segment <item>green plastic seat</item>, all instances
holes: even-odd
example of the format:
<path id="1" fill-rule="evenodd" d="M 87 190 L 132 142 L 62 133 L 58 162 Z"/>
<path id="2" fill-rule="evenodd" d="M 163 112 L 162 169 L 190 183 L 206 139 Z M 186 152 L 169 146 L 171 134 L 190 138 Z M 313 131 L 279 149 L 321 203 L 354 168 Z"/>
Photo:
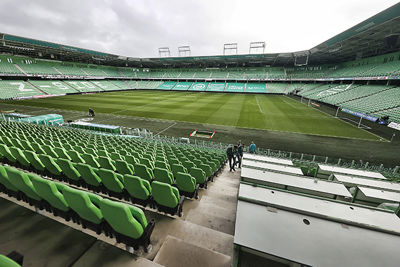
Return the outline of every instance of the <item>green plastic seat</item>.
<path id="1" fill-rule="evenodd" d="M 129 164 L 124 161 L 120 160 L 116 160 L 115 163 L 116 171 L 120 174 L 124 175 L 126 174 L 133 175 L 134 173 L 134 168 L 133 166 Z"/>
<path id="2" fill-rule="evenodd" d="M 103 168 L 108 169 L 114 171 L 116 171 L 116 169 L 113 162 L 110 158 L 103 156 L 99 156 L 97 159 L 98 163 L 99 161 L 100 167 L 101 168 Z"/>
<path id="3" fill-rule="evenodd" d="M 45 166 L 39 158 L 37 154 L 35 152 L 31 151 L 25 151 L 27 150 L 23 151 L 24 154 L 27 159 L 33 167 L 34 168 L 38 171 L 43 171 L 45 170 Z"/>
<path id="4" fill-rule="evenodd" d="M 47 155 L 39 154 L 38 156 L 41 161 L 45 166 L 45 169 L 49 172 L 54 175 L 59 176 L 62 174 L 62 170 L 58 165 L 53 158 Z"/>
<path id="5" fill-rule="evenodd" d="M 12 146 L 22 149 L 24 149 L 23 145 L 21 144 L 20 140 L 19 140 L 15 138 L 10 138 L 11 141 L 13 145 Z"/>
<path id="6" fill-rule="evenodd" d="M 194 167 L 190 169 L 189 174 L 196 179 L 196 183 L 202 185 L 204 185 L 207 181 L 206 177 L 206 173 L 201 169 L 196 167 Z"/>
<path id="7" fill-rule="evenodd" d="M 42 147 L 45 152 L 45 154 L 50 156 L 54 158 L 58 158 L 58 155 L 53 148 L 54 147 L 52 147 L 49 145 L 46 145 L 42 146 Z"/>
<path id="8" fill-rule="evenodd" d="M 182 165 L 186 168 L 189 173 L 190 171 L 190 169 L 194 167 L 196 167 L 196 166 L 193 162 L 189 160 L 186 160 L 182 162 Z"/>
<path id="9" fill-rule="evenodd" d="M 14 192 L 18 192 L 19 191 L 18 188 L 13 185 L 9 179 L 7 172 L 4 165 L 0 165 L 0 184 L 1 184 L 7 189 Z"/>
<path id="10" fill-rule="evenodd" d="M 69 206 L 65 199 L 63 195 L 60 191 L 65 187 L 64 185 L 47 180 L 33 174 L 28 174 L 29 177 L 38 195 L 49 203 L 53 207 L 59 210 L 66 212 L 70 210 Z"/>
<path id="11" fill-rule="evenodd" d="M 133 165 L 140 162 L 139 161 L 139 160 L 133 156 L 131 155 L 125 155 L 125 161 L 129 164 Z"/>
<path id="12" fill-rule="evenodd" d="M 198 167 L 204 171 L 206 175 L 207 179 L 208 178 L 212 177 L 213 173 L 213 172 L 210 166 L 206 164 L 202 163 L 198 166 Z"/>
<path id="13" fill-rule="evenodd" d="M 178 189 L 166 183 L 159 182 L 155 180 L 152 184 L 152 194 L 154 199 L 157 204 L 170 208 L 175 208 L 178 206 L 180 199 L 180 195 Z"/>
<path id="14" fill-rule="evenodd" d="M 98 156 L 108 157 L 108 155 L 107 151 L 103 150 L 98 150 L 97 153 Z"/>
<path id="15" fill-rule="evenodd" d="M 78 214 L 80 218 L 97 225 L 101 224 L 103 220 L 103 215 L 99 207 L 100 203 L 102 199 L 100 196 L 79 190 L 77 190 L 67 186 L 65 186 L 62 190 L 63 195 L 67 203 L 73 211 L 74 211 Z"/>
<path id="16" fill-rule="evenodd" d="M 13 163 L 17 162 L 17 160 L 11 152 L 8 146 L 4 144 L 0 144 L 0 152 L 6 159 L 7 157 L 7 160 Z"/>
<path id="17" fill-rule="evenodd" d="M 182 192 L 186 193 L 190 193 L 188 195 L 189 197 L 193 197 L 195 192 L 196 190 L 196 179 L 189 174 L 187 173 L 178 172 L 176 176 L 176 185 L 178 189 Z"/>
<path id="18" fill-rule="evenodd" d="M 57 155 L 58 158 L 67 159 L 65 160 L 70 160 L 70 161 L 72 160 L 69 155 L 68 155 L 66 150 L 64 148 L 56 147 L 55 146 L 54 150 Z"/>
<path id="19" fill-rule="evenodd" d="M 69 179 L 73 180 L 74 181 L 79 181 L 81 176 L 79 172 L 74 166 L 72 162 L 68 160 L 60 158 L 59 158 L 55 160 L 57 161 L 56 162 L 61 169 L 63 174 Z"/>
<path id="20" fill-rule="evenodd" d="M 100 168 L 100 165 L 92 154 L 87 153 L 84 153 L 83 155 L 82 153 L 82 157 L 86 163 L 87 164 L 94 168 Z"/>
<path id="21" fill-rule="evenodd" d="M 120 155 L 121 154 L 115 153 L 109 153 L 109 156 L 108 157 L 113 160 L 115 161 L 116 160 L 121 160 L 122 159 Z"/>
<path id="22" fill-rule="evenodd" d="M 144 230 L 147 226 L 147 221 L 145 216 L 142 210 L 136 207 L 119 202 L 112 201 L 107 199 L 102 199 L 100 203 L 100 209 L 103 214 L 104 218 L 108 223 L 114 231 L 128 237 L 135 239 L 139 239 L 143 234 Z"/>
<path id="23" fill-rule="evenodd" d="M 152 171 L 146 165 L 139 163 L 135 164 L 134 165 L 135 175 L 150 182 L 151 182 L 154 177 L 154 175 Z"/>
<path id="24" fill-rule="evenodd" d="M 74 150 L 70 150 L 66 152 L 68 153 L 66 154 L 68 154 L 72 161 L 72 162 L 77 163 L 85 163 L 85 162 L 81 156 L 80 157 L 80 153 Z"/>
<path id="25" fill-rule="evenodd" d="M 98 178 L 99 176 L 101 180 L 103 185 L 109 190 L 116 193 L 122 193 L 125 187 L 124 188 L 124 183 L 123 176 L 110 170 L 106 169 L 98 169 L 97 172 Z"/>
<path id="26" fill-rule="evenodd" d="M 171 169 L 171 170 L 175 177 L 176 177 L 177 173 L 180 172 L 187 173 L 187 170 L 183 165 L 179 164 L 172 164 Z"/>
<path id="27" fill-rule="evenodd" d="M 17 169 L 12 167 L 7 166 L 5 167 L 9 180 L 13 186 L 23 193 L 29 198 L 34 200 L 39 201 L 42 199 L 37 193 L 30 179 L 29 178 L 28 174 Z"/>
<path id="28" fill-rule="evenodd" d="M 154 177 L 155 181 L 163 182 L 164 183 L 171 184 L 171 186 L 174 182 L 174 178 L 173 174 L 169 170 L 161 168 L 155 167 L 154 170 Z"/>
<path id="29" fill-rule="evenodd" d="M 101 184 L 101 179 L 97 174 L 97 169 L 91 167 L 90 165 L 82 163 L 77 163 L 79 164 L 75 164 L 75 168 L 77 169 L 81 176 L 81 180 L 82 178 L 86 183 L 95 187 L 99 187 Z"/>
<path id="30" fill-rule="evenodd" d="M 46 153 L 40 144 L 36 143 L 31 143 L 32 148 L 33 146 L 34 152 L 36 152 L 38 154 L 46 154 Z"/>
<path id="31" fill-rule="evenodd" d="M 3 267 L 21 267 L 21 265 L 20 265 L 16 262 L 4 255 L 0 254 L 0 266 Z"/>
<path id="32" fill-rule="evenodd" d="M 10 151 L 12 154 L 22 166 L 27 167 L 31 166 L 29 161 L 25 156 L 20 148 L 14 147 L 9 147 Z"/>
<path id="33" fill-rule="evenodd" d="M 21 143 L 23 147 L 23 151 L 24 150 L 34 151 L 34 150 L 29 141 L 24 140 L 20 140 Z"/>
<path id="34" fill-rule="evenodd" d="M 154 165 L 153 161 L 149 160 L 151 159 L 145 158 L 140 158 L 139 160 L 140 164 L 142 164 L 148 167 L 148 168 L 152 170 L 153 168 L 154 170 Z"/>
<path id="35" fill-rule="evenodd" d="M 155 161 L 155 167 L 169 170 L 170 172 L 170 165 L 165 161 Z"/>
<path id="36" fill-rule="evenodd" d="M 144 200 L 148 200 L 152 192 L 152 189 L 149 182 L 137 176 L 128 175 L 124 175 L 123 179 L 125 188 L 130 195 L 131 196 L 135 199 Z"/>

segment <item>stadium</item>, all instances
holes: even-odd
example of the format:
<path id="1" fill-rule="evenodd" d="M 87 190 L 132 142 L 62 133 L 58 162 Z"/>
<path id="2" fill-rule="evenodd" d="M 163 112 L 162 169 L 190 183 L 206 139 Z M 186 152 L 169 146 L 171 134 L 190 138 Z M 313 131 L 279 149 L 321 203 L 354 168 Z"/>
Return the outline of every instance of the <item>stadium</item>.
<path id="1" fill-rule="evenodd" d="M 221 55 L 191 56 L 190 46 L 179 47 L 179 56 L 171 56 L 169 47 L 159 47 L 159 57 L 130 57 L 6 33 L 0 35 L 0 266 L 193 266 L 398 266 L 400 241 L 400 79 L 400 2 L 309 49 L 291 52 L 269 53 L 265 42 L 251 42 L 248 54 L 238 54 L 238 43 L 225 43 Z M 232 162 L 239 161 L 235 172 L 231 171 Z"/>

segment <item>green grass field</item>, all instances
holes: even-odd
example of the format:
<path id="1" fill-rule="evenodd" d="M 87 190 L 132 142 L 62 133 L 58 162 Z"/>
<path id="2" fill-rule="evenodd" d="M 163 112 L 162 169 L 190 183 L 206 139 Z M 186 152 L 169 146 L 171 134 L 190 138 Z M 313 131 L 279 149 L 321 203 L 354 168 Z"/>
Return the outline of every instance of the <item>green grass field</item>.
<path id="1" fill-rule="evenodd" d="M 152 91 L 125 91 L 96 94 L 78 95 L 73 95 L 41 99 L 7 102 L 12 104 L 51 108 L 68 110 L 87 111 L 90 106 L 98 113 L 111 113 L 117 115 L 123 115 L 179 121 L 260 129 L 339 137 L 378 140 L 378 137 L 366 131 L 360 129 L 324 113 L 300 103 L 286 96 L 268 95 L 240 94 L 203 93 Z"/>

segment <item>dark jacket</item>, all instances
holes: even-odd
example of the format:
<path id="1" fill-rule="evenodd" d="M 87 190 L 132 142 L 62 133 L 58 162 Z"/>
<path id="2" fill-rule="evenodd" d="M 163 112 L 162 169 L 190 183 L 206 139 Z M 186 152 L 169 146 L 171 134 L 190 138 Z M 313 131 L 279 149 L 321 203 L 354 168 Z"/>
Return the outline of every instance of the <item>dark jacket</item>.
<path id="1" fill-rule="evenodd" d="M 234 156 L 233 146 L 232 148 L 231 146 L 227 148 L 226 152 L 228 157 L 231 158 Z"/>

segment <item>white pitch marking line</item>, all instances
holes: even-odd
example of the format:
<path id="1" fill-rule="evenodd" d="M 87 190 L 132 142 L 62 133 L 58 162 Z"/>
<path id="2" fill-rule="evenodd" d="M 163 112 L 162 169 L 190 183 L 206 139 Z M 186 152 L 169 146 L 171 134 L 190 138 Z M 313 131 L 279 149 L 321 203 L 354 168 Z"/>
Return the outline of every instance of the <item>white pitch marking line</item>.
<path id="1" fill-rule="evenodd" d="M 264 114 L 264 113 L 259 103 L 257 96 L 255 96 L 257 104 L 259 108 L 260 112 Z"/>
<path id="2" fill-rule="evenodd" d="M 176 125 L 178 123 L 176 122 L 172 124 L 161 131 L 159 132 L 155 135 L 153 136 L 156 136 L 167 130 L 172 127 Z"/>

